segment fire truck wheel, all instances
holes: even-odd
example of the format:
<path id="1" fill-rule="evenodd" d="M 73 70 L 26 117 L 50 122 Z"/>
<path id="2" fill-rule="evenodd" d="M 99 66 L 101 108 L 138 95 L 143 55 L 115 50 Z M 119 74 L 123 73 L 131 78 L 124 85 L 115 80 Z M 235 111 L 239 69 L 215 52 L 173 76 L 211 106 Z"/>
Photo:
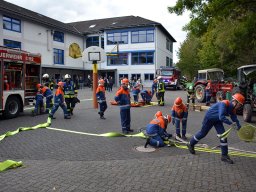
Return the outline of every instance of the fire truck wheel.
<path id="1" fill-rule="evenodd" d="M 6 119 L 14 118 L 18 116 L 21 110 L 21 106 L 20 102 L 18 98 L 14 96 L 12 96 L 8 98 L 6 103 L 4 112 L 3 114 Z"/>
<path id="2" fill-rule="evenodd" d="M 247 103 L 248 104 L 244 104 L 243 109 L 243 118 L 245 122 L 251 122 L 252 114 L 252 106 L 251 105 Z"/>

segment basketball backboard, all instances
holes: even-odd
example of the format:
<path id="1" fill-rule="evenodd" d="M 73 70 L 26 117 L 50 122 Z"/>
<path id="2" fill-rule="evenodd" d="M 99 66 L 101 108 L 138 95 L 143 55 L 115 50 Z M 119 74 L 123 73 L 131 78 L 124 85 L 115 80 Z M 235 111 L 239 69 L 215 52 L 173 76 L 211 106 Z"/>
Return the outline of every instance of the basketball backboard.
<path id="1" fill-rule="evenodd" d="M 105 62 L 106 56 L 106 55 L 105 51 L 101 48 L 97 46 L 92 46 L 87 48 L 83 51 L 82 56 L 82 60 L 87 63 L 91 63 L 91 64 L 95 62 L 100 63 Z"/>

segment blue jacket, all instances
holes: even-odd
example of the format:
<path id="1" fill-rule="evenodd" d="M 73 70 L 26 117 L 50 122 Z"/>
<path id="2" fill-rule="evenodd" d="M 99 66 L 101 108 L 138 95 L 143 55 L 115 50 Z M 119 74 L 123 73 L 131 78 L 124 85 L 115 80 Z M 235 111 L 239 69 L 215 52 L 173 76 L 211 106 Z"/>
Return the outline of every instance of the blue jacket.
<path id="1" fill-rule="evenodd" d="M 54 99 L 54 103 L 57 104 L 63 104 L 64 102 L 64 94 L 62 89 L 58 88 L 56 91 Z"/>
<path id="2" fill-rule="evenodd" d="M 104 86 L 98 86 L 96 92 L 96 96 L 98 101 L 105 101 L 106 100 L 105 95 L 105 90 Z"/>
<path id="3" fill-rule="evenodd" d="M 236 122 L 238 127 L 240 128 L 241 126 L 238 119 L 237 120 L 236 112 L 232 109 L 234 109 L 234 107 L 232 103 L 230 103 L 227 105 L 223 102 L 217 102 L 217 103 L 210 107 L 208 111 L 207 111 L 205 116 L 205 120 L 209 120 L 214 122 L 216 121 L 220 121 L 226 124 L 230 125 L 233 123 L 225 116 L 230 116 L 233 122 Z"/>

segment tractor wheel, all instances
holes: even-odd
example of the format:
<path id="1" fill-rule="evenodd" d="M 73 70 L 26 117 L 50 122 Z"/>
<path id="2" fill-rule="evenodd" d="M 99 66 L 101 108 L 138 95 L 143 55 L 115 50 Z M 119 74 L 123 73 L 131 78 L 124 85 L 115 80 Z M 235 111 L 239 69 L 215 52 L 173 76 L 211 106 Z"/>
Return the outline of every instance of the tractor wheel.
<path id="1" fill-rule="evenodd" d="M 217 102 L 221 101 L 225 99 L 225 95 L 223 91 L 218 91 L 216 94 L 216 102 Z"/>
<path id="2" fill-rule="evenodd" d="M 251 122 L 252 116 L 252 106 L 249 104 L 244 104 L 243 111 L 243 118 L 245 122 Z"/>
<path id="3" fill-rule="evenodd" d="M 201 103 L 206 101 L 206 99 L 205 86 L 201 84 L 200 84 L 196 86 L 195 89 L 195 94 L 197 101 Z"/>

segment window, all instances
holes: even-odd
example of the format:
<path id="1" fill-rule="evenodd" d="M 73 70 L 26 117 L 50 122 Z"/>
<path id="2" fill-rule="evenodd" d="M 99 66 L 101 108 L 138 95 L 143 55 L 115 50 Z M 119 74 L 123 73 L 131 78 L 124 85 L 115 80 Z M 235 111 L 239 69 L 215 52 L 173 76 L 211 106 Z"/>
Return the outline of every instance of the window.
<path id="1" fill-rule="evenodd" d="M 4 77 L 6 81 L 4 86 L 4 90 L 17 90 L 22 89 L 22 85 L 23 69 L 23 65 L 22 63 L 18 63 L 4 62 L 4 71 L 5 69 L 4 75 L 5 73 Z"/>
<path id="2" fill-rule="evenodd" d="M 144 30 L 142 31 L 132 31 L 131 34 L 131 42 L 134 43 L 141 43 L 150 42 L 154 42 L 154 30 Z"/>
<path id="3" fill-rule="evenodd" d="M 174 59 L 170 58 L 169 65 L 170 67 L 173 66 L 173 60 Z"/>
<path id="4" fill-rule="evenodd" d="M 119 74 L 119 79 L 122 78 L 127 78 L 128 80 L 128 74 Z"/>
<path id="5" fill-rule="evenodd" d="M 136 81 L 141 78 L 141 74 L 131 74 L 131 79 Z"/>
<path id="6" fill-rule="evenodd" d="M 53 39 L 53 40 L 59 42 L 63 42 L 64 44 L 64 33 L 63 32 L 55 31 L 54 30 Z"/>
<path id="7" fill-rule="evenodd" d="M 154 79 L 154 74 L 152 73 L 146 74 L 145 72 L 144 76 L 144 80 L 147 81 L 153 81 Z"/>
<path id="8" fill-rule="evenodd" d="M 173 52 L 173 42 L 168 39 L 166 39 L 166 49 L 170 51 L 171 52 Z"/>
<path id="9" fill-rule="evenodd" d="M 128 32 L 117 32 L 115 33 L 111 33 L 107 34 L 107 43 L 108 45 L 120 43 L 118 44 L 127 44 L 128 42 Z"/>
<path id="10" fill-rule="evenodd" d="M 154 52 L 135 52 L 133 53 L 132 54 L 132 63 L 130 64 L 134 65 L 138 65 L 153 64 L 154 62 Z"/>
<path id="11" fill-rule="evenodd" d="M 3 42 L 4 46 L 11 48 L 16 48 L 21 49 L 21 42 L 11 40 L 5 39 L 4 40 L 4 44 Z"/>
<path id="12" fill-rule="evenodd" d="M 9 30 L 17 32 L 21 32 L 21 21 L 17 19 L 12 18 L 5 16 L 3 16 L 3 28 Z"/>
<path id="13" fill-rule="evenodd" d="M 166 66 L 169 66 L 169 57 L 166 57 Z"/>
<path id="14" fill-rule="evenodd" d="M 56 49 L 54 49 L 54 64 L 62 64 L 63 66 L 64 62 L 64 50 Z"/>
<path id="15" fill-rule="evenodd" d="M 91 37 L 88 37 L 86 40 L 86 48 L 90 47 L 91 46 L 99 46 L 99 36 L 95 36 Z"/>
<path id="16" fill-rule="evenodd" d="M 104 49 L 104 36 L 102 36 L 101 39 L 101 48 Z"/>
<path id="17" fill-rule="evenodd" d="M 115 56 L 107 56 L 107 64 L 108 66 L 115 65 L 128 65 L 128 54 L 126 53 L 119 53 L 119 55 Z"/>

